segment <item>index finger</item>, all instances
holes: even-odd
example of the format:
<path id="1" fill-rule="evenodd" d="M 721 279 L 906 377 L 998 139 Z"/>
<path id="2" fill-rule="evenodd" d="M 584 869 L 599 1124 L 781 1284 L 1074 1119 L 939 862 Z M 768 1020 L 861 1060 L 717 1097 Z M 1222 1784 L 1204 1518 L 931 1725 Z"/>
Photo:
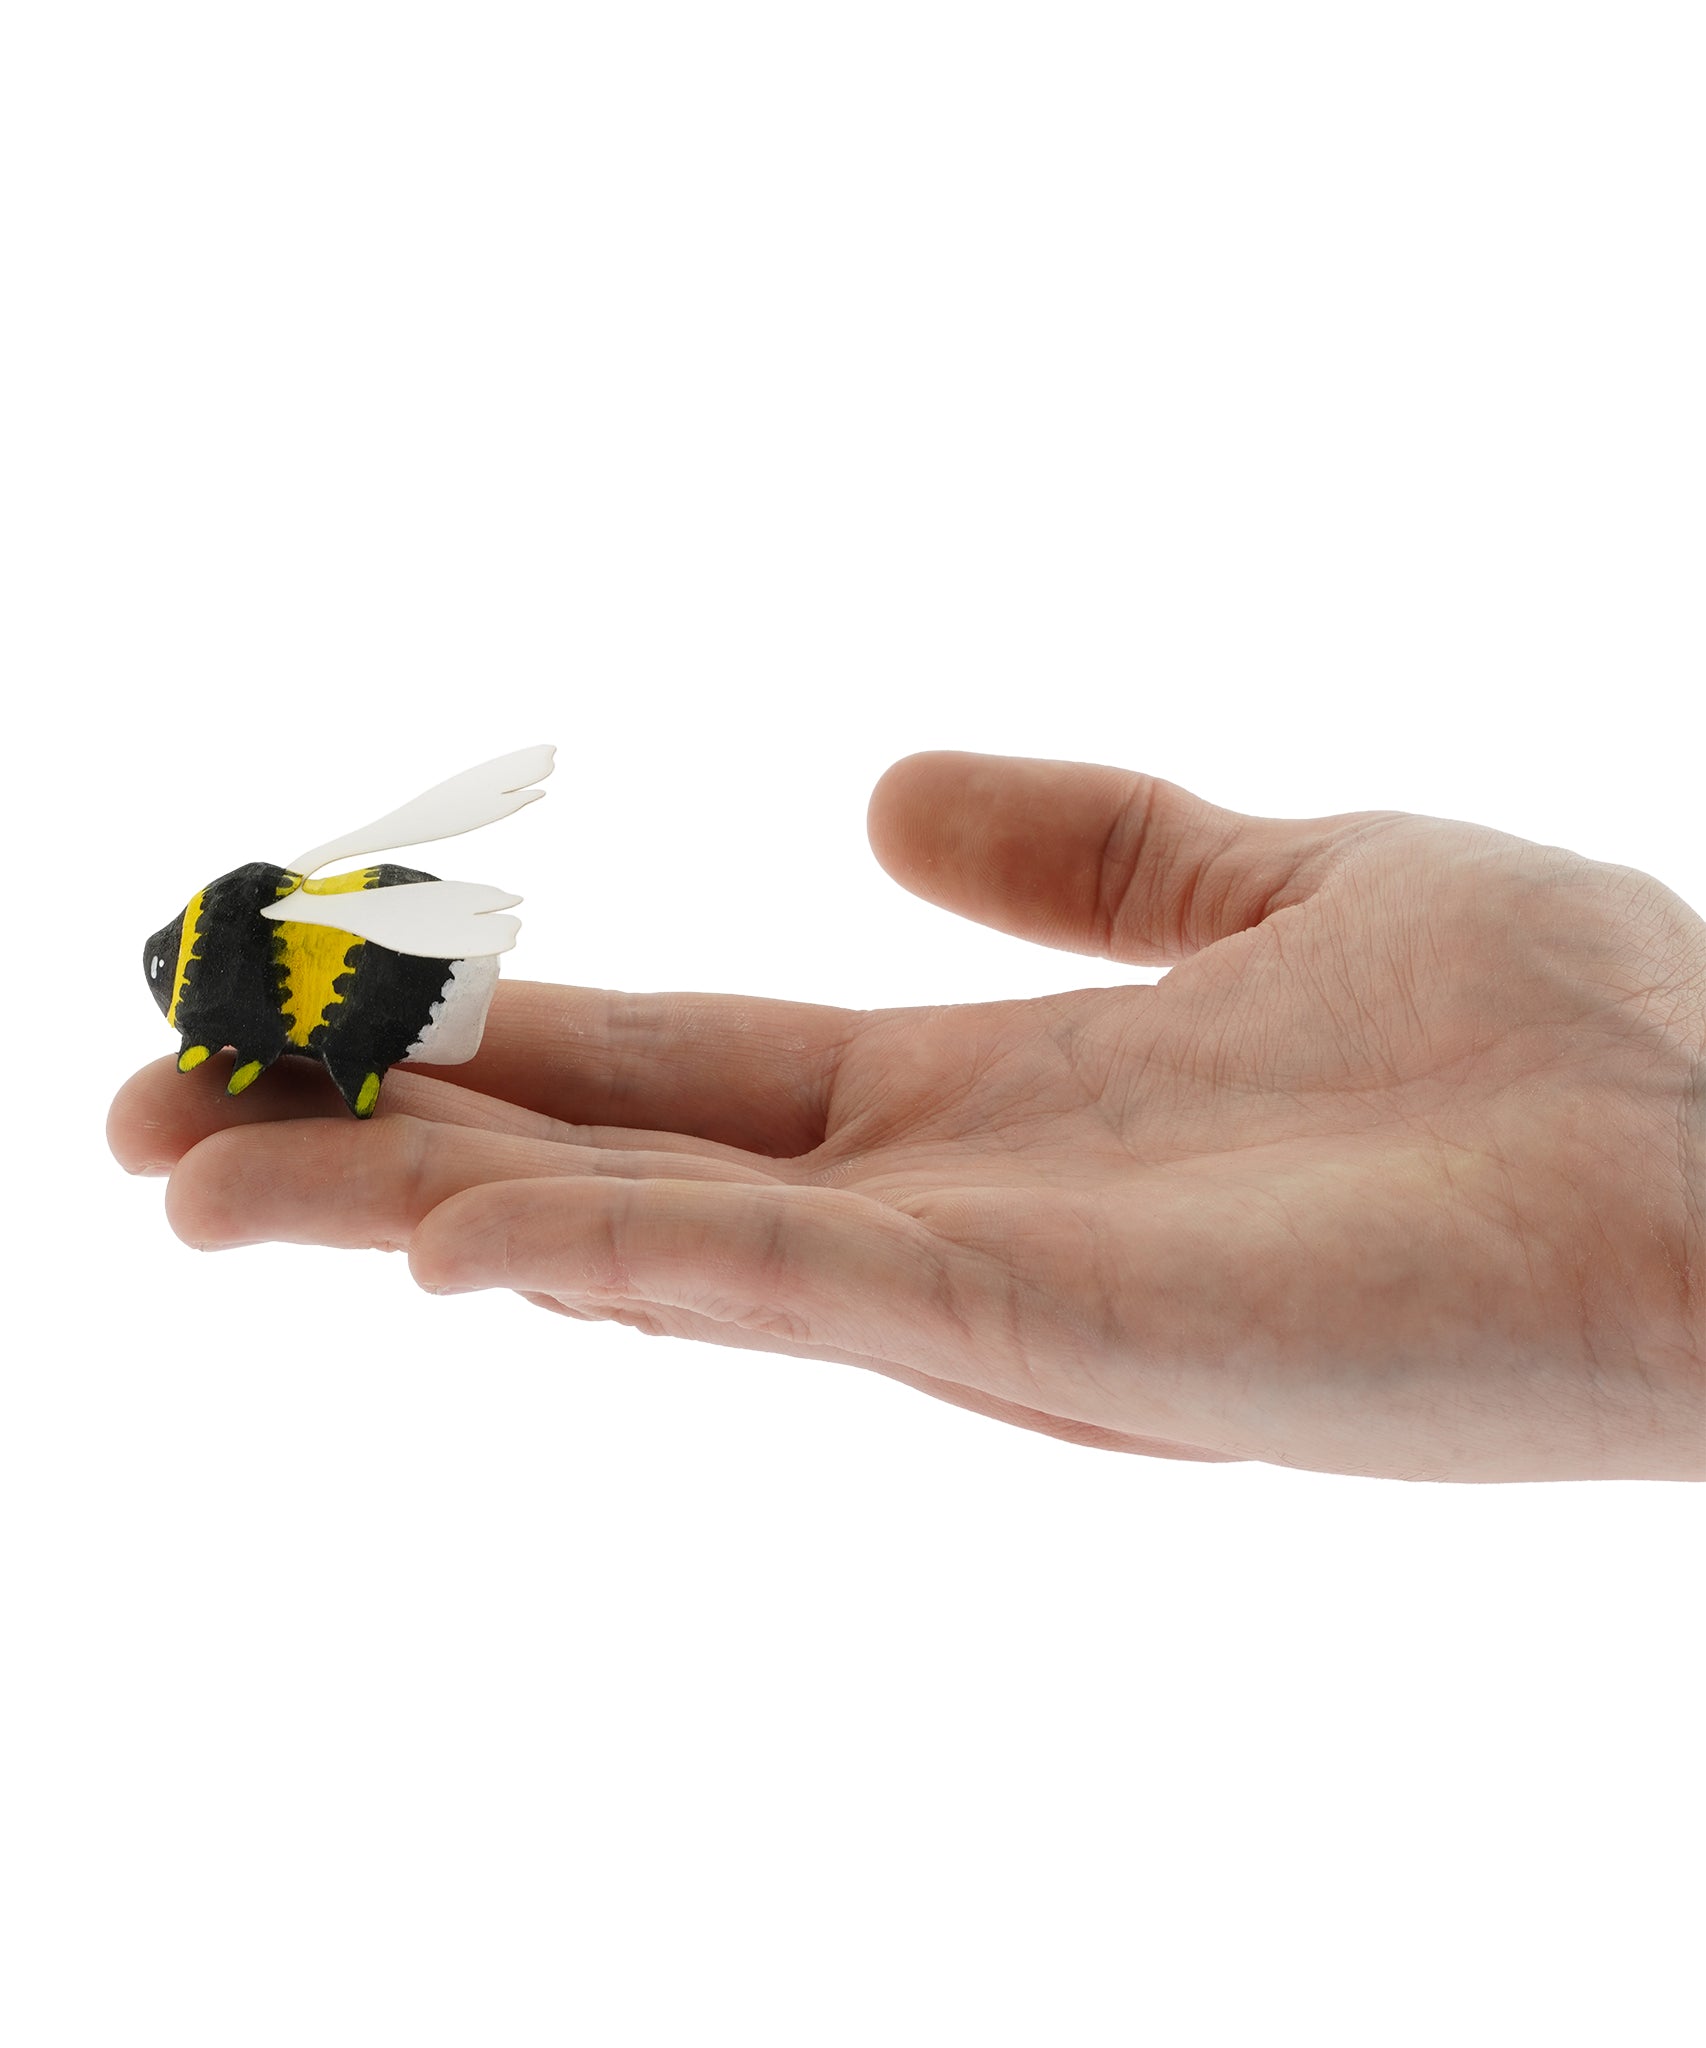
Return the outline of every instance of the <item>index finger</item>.
<path id="1" fill-rule="evenodd" d="M 512 1101 L 567 1122 L 686 1134 L 777 1158 L 798 1156 L 823 1141 L 834 1071 L 867 1013 L 826 1006 L 694 992 L 633 993 L 506 980 L 498 986 L 479 1054 L 464 1066 L 430 1070 L 439 1078 Z"/>

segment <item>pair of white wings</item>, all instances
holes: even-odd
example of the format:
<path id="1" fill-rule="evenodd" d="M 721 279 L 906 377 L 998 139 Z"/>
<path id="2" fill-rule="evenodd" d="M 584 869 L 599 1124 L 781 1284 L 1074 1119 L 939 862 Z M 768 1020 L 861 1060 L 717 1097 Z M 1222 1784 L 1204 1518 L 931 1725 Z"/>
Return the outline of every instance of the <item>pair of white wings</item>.
<path id="1" fill-rule="evenodd" d="M 265 917 L 331 927 L 404 954 L 451 960 L 500 954 L 514 946 L 520 920 L 503 914 L 522 899 L 489 885 L 437 880 L 358 891 L 305 894 L 301 886 L 261 912 Z M 331 862 L 457 836 L 507 816 L 546 793 L 534 786 L 552 773 L 555 748 L 547 745 L 524 749 L 460 773 L 374 821 L 311 850 L 291 863 L 289 870 L 304 881 Z"/>

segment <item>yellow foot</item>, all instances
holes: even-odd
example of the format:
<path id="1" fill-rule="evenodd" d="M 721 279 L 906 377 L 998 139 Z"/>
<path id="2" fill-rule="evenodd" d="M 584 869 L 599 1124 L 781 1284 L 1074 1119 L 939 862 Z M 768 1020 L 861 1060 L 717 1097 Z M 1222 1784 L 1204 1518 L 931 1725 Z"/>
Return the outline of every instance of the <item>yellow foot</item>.
<path id="1" fill-rule="evenodd" d="M 177 1063 L 179 1072 L 189 1072 L 204 1062 L 210 1055 L 210 1048 L 203 1045 L 196 1045 L 185 1048 L 180 1055 Z"/>
<path id="2" fill-rule="evenodd" d="M 227 1090 L 228 1095 L 235 1096 L 243 1092 L 264 1070 L 263 1061 L 251 1060 L 238 1067 L 233 1073 L 228 1083 Z"/>
<path id="3" fill-rule="evenodd" d="M 379 1095 L 381 1079 L 378 1073 L 368 1072 L 357 1094 L 354 1105 L 354 1112 L 359 1118 L 371 1117 Z"/>

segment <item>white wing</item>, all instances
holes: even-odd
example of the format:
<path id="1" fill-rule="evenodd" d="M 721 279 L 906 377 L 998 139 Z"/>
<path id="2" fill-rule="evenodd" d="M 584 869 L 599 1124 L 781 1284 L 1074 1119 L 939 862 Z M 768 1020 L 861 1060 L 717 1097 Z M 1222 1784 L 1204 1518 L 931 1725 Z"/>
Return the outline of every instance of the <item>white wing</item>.
<path id="1" fill-rule="evenodd" d="M 513 948 L 521 921 L 503 913 L 522 899 L 497 888 L 475 883 L 435 880 L 364 890 L 323 893 L 297 891 L 262 910 L 263 917 L 329 927 L 404 954 L 451 960 L 495 955 Z"/>
<path id="2" fill-rule="evenodd" d="M 544 745 L 521 750 L 469 769 L 424 792 L 403 806 L 344 836 L 315 847 L 289 864 L 289 871 L 307 877 L 334 861 L 457 836 L 501 819 L 545 794 L 532 786 L 552 774 L 555 747 Z"/>
<path id="3" fill-rule="evenodd" d="M 428 881 L 367 890 L 306 893 L 300 886 L 261 913 L 269 918 L 325 926 L 406 954 L 446 960 L 492 956 L 513 948 L 520 920 L 500 914 L 521 899 L 489 885 L 451 881 Z M 552 773 L 555 748 L 546 744 L 505 755 L 454 776 L 364 827 L 314 848 L 291 863 L 289 871 L 305 879 L 331 862 L 460 835 L 509 815 L 545 794 L 534 786 Z"/>

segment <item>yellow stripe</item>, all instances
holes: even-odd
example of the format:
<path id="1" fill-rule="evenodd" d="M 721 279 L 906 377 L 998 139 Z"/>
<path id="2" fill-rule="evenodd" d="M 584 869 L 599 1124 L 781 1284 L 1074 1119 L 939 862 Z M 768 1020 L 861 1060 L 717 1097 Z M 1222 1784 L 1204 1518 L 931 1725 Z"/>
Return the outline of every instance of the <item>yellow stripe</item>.
<path id="1" fill-rule="evenodd" d="M 186 978 L 191 961 L 199 957 L 195 952 L 205 891 L 198 891 L 190 900 L 183 915 L 178 956 L 175 967 L 174 992 L 167 1014 L 168 1025 L 175 1028 L 179 1006 L 186 992 Z"/>
<path id="2" fill-rule="evenodd" d="M 287 976 L 284 1007 L 289 1014 L 286 1039 L 293 1045 L 305 1049 L 312 1034 L 342 999 L 333 986 L 338 978 L 354 969 L 363 941 L 349 933 L 321 925 L 278 920 L 277 957 Z M 302 884 L 305 894 L 348 893 L 364 889 L 378 876 L 376 867 Z"/>
<path id="3" fill-rule="evenodd" d="M 379 871 L 376 866 L 331 877 L 306 881 L 301 886 L 305 894 L 328 894 L 349 893 L 365 889 L 373 885 Z"/>

